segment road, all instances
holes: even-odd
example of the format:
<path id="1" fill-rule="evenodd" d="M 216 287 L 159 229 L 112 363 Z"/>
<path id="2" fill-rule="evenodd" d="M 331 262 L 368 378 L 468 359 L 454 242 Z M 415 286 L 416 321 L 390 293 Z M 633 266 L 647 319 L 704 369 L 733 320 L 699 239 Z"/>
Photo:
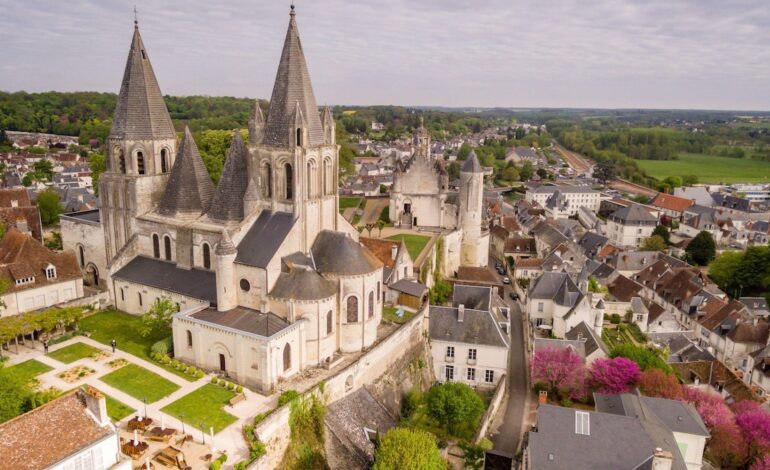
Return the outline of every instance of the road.
<path id="1" fill-rule="evenodd" d="M 499 412 L 495 420 L 497 427 L 496 431 L 492 438 L 495 450 L 513 455 L 517 452 L 521 435 L 527 396 L 528 392 L 524 337 L 522 321 L 522 309 L 518 302 L 511 300 L 510 295 L 513 290 L 511 286 L 505 286 L 504 293 L 504 299 L 510 308 L 510 316 L 511 344 L 509 360 L 508 386 L 506 402 Z M 494 269 L 494 260 L 490 259 L 490 265 Z"/>

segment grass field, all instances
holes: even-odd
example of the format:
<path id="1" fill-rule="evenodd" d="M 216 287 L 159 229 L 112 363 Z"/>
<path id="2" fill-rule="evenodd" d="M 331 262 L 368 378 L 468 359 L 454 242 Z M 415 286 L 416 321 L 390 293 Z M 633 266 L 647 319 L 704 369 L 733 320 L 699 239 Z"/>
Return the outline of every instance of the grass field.
<path id="1" fill-rule="evenodd" d="M 716 183 L 759 182 L 770 181 L 770 162 L 766 162 L 748 159 L 738 159 L 700 154 L 680 154 L 678 160 L 636 160 L 637 164 L 649 175 L 659 179 L 664 179 L 669 176 L 696 175 L 701 183 Z"/>
<path id="2" fill-rule="evenodd" d="M 9 367 L 6 369 L 12 372 L 23 378 L 26 383 L 34 379 L 39 375 L 52 370 L 51 367 L 36 360 L 31 359 Z"/>
<path id="3" fill-rule="evenodd" d="M 217 385 L 206 384 L 196 390 L 161 409 L 165 413 L 171 416 L 178 417 L 183 416 L 182 421 L 198 428 L 203 424 L 203 430 L 208 431 L 210 426 L 214 428 L 216 434 L 237 420 L 236 417 L 226 412 L 224 408 L 236 393 Z"/>
<path id="4" fill-rule="evenodd" d="M 48 356 L 58 361 L 68 364 L 84 358 L 90 357 L 96 354 L 99 350 L 89 345 L 80 342 L 76 342 L 68 346 L 49 353 Z"/>
<path id="5" fill-rule="evenodd" d="M 403 234 L 399 234 L 388 237 L 387 239 L 397 241 L 404 240 L 411 258 L 414 262 L 430 240 L 430 237 L 421 235 Z"/>
<path id="6" fill-rule="evenodd" d="M 179 386 L 148 370 L 134 364 L 129 364 L 100 378 L 101 381 L 139 400 L 147 399 L 147 403 L 151 403 L 155 402 L 179 389 Z"/>
<path id="7" fill-rule="evenodd" d="M 91 338 L 108 346 L 112 340 L 116 339 L 118 348 L 145 360 L 152 361 L 149 355 L 153 344 L 163 338 L 156 335 L 142 337 L 139 332 L 141 324 L 141 317 L 117 311 L 104 311 L 85 318 L 80 321 L 80 328 L 91 333 Z M 197 379 L 171 367 L 156 362 L 156 365 L 189 381 L 194 381 Z"/>
<path id="8" fill-rule="evenodd" d="M 404 310 L 402 317 L 398 317 L 396 313 L 398 308 L 392 307 L 383 307 L 383 319 L 390 321 L 397 324 L 402 324 L 409 320 L 412 317 L 413 313 L 406 310 Z"/>

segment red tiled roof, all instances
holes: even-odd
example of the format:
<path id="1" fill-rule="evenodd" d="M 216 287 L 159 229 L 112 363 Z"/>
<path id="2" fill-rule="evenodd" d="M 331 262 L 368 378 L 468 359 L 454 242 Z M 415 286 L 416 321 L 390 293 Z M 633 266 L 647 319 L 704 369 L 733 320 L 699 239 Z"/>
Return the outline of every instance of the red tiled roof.
<path id="1" fill-rule="evenodd" d="M 660 193 L 651 201 L 651 205 L 676 212 L 683 212 L 695 203 L 691 200 L 663 193 Z"/>
<path id="2" fill-rule="evenodd" d="M 392 250 L 394 246 L 397 250 L 399 248 L 400 242 L 362 237 L 359 237 L 359 241 L 367 248 L 388 268 L 393 268 L 395 259 L 393 259 Z"/>
<path id="3" fill-rule="evenodd" d="M 0 277 L 9 280 L 11 285 L 9 291 L 17 291 L 41 286 L 47 284 L 59 283 L 63 281 L 81 278 L 82 275 L 74 253 L 70 252 L 58 253 L 47 248 L 30 236 L 21 232 L 14 227 L 8 231 L 0 243 Z M 46 278 L 45 269 L 50 264 L 56 268 L 56 277 L 50 280 Z M 32 276 L 36 277 L 34 282 L 17 285 L 14 281 Z"/>

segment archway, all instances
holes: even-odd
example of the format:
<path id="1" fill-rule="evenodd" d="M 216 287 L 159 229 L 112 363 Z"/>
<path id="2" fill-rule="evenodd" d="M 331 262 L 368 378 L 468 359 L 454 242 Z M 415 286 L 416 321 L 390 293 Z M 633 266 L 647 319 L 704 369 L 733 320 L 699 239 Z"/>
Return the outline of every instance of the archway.
<path id="1" fill-rule="evenodd" d="M 85 284 L 92 287 L 98 287 L 100 282 L 98 270 L 94 264 L 89 263 L 86 269 L 86 275 L 84 281 Z"/>

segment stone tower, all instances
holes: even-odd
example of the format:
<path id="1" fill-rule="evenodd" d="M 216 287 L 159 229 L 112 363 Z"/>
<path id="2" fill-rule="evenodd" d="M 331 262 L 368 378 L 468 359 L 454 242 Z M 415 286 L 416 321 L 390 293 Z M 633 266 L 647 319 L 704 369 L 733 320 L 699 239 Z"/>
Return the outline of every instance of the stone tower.
<path id="1" fill-rule="evenodd" d="M 252 160 L 249 171 L 261 190 L 261 208 L 275 211 L 292 212 L 302 225 L 301 250 L 307 252 L 321 229 L 337 230 L 338 220 L 337 204 L 338 174 L 338 147 L 335 141 L 334 122 L 329 109 L 325 110 L 323 120 L 317 106 L 297 27 L 295 10 L 291 7 L 290 20 L 278 68 L 271 98 L 267 120 L 263 124 L 261 110 L 255 108 L 250 125 L 250 141 Z"/>
<path id="2" fill-rule="evenodd" d="M 101 202 L 101 218 L 104 230 L 108 266 L 119 251 L 127 244 L 135 232 L 135 217 L 151 210 L 158 202 L 168 179 L 168 174 L 173 166 L 177 147 L 176 134 L 135 20 L 133 37 L 118 98 L 112 127 L 106 143 L 107 155 L 107 169 L 98 182 Z"/>
<path id="3" fill-rule="evenodd" d="M 482 228 L 483 196 L 483 170 L 477 158 L 476 154 L 472 151 L 463 165 L 460 172 L 459 211 L 460 227 L 463 231 L 460 254 L 460 263 L 464 266 L 485 266 L 487 262 L 488 246 L 483 247 Z"/>
<path id="4" fill-rule="evenodd" d="M 418 157 L 429 158 L 430 156 L 430 137 L 427 131 L 424 126 L 424 121 L 422 116 L 420 116 L 420 126 L 414 131 L 413 138 L 413 144 L 415 149 L 415 153 Z"/>

